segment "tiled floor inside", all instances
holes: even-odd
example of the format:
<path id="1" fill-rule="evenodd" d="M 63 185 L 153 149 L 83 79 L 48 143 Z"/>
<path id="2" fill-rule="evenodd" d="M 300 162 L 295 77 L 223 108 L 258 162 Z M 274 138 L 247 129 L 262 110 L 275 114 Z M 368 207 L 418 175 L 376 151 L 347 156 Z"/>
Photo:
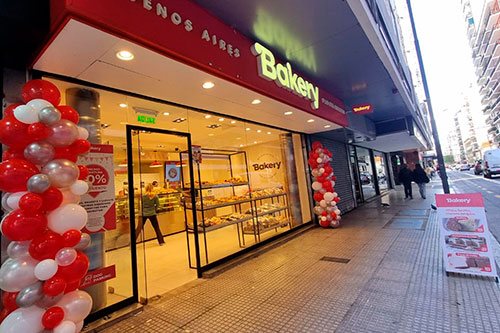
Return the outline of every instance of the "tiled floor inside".
<path id="1" fill-rule="evenodd" d="M 500 332 L 500 292 L 497 284 L 491 279 L 451 274 L 448 278 L 443 270 L 439 237 L 439 230 L 434 211 L 430 211 L 425 229 L 383 227 L 403 210 L 427 210 L 433 201 L 433 194 L 440 188 L 430 183 L 427 199 L 404 200 L 401 191 L 395 191 L 346 215 L 341 228 L 332 230 L 316 228 L 262 255 L 211 279 L 197 281 L 165 296 L 145 307 L 144 312 L 113 325 L 104 332 L 346 332 Z M 320 260 L 324 256 L 351 259 L 347 264 Z M 401 215 L 408 219 L 423 219 L 420 215 Z M 390 204 L 389 208 L 381 205 L 381 201 Z"/>

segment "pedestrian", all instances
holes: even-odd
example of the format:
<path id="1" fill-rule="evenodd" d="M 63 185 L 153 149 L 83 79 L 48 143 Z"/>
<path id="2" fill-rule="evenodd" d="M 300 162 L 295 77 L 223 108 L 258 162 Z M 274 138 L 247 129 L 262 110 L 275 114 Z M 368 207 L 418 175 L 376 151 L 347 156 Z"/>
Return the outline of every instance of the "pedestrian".
<path id="1" fill-rule="evenodd" d="M 426 184 L 429 183 L 429 178 L 426 173 L 423 169 L 421 165 L 418 163 L 416 163 L 415 168 L 413 172 L 413 179 L 418 186 L 420 194 L 423 199 L 426 199 Z"/>
<path id="2" fill-rule="evenodd" d="M 412 172 L 407 166 L 406 164 L 402 164 L 402 167 L 398 174 L 398 176 L 399 182 L 403 184 L 404 188 L 405 195 L 405 199 L 409 198 L 413 200 L 412 193 L 412 188 L 411 183 L 413 179 Z"/>
<path id="3" fill-rule="evenodd" d="M 139 219 L 138 225 L 136 229 L 136 240 L 140 233 L 148 219 L 149 219 L 155 231 L 159 245 L 162 246 L 164 242 L 163 236 L 159 226 L 158 220 L 156 215 L 159 208 L 159 199 L 155 192 L 152 184 L 147 184 L 145 188 L 145 192 L 142 198 L 142 219 Z"/>

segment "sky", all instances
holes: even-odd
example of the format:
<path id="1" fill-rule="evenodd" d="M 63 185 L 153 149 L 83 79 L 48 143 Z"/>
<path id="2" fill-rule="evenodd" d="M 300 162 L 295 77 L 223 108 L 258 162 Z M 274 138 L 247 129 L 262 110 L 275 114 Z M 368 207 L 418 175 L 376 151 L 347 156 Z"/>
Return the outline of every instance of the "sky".
<path id="1" fill-rule="evenodd" d="M 486 140 L 486 130 L 481 118 L 483 118 L 474 66 L 472 62 L 471 51 L 466 33 L 466 24 L 459 0 L 411 0 L 417 33 L 419 40 L 434 113 L 441 141 L 445 141 L 447 132 L 454 128 L 453 124 L 450 120 L 453 115 L 463 103 L 464 94 L 469 98 L 472 113 L 478 115 L 477 131 L 483 132 L 481 136 L 482 141 Z M 470 2 L 483 3 L 483 0 L 473 0 Z"/>

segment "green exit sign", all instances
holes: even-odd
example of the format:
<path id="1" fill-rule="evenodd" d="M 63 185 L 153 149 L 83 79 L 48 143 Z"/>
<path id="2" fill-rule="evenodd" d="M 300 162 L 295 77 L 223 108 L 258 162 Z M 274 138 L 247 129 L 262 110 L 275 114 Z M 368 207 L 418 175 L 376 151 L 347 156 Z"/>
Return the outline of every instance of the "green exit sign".
<path id="1" fill-rule="evenodd" d="M 145 123 L 155 124 L 155 117 L 142 115 L 138 115 L 138 119 L 136 119 L 140 122 Z"/>

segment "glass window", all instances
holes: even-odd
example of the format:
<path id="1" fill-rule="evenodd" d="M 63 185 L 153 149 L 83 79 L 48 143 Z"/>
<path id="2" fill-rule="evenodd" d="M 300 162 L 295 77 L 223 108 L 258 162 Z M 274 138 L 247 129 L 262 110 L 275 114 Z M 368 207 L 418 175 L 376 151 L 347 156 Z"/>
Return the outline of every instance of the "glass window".
<path id="1" fill-rule="evenodd" d="M 376 195 L 376 191 L 375 187 L 373 171 L 370 155 L 370 151 L 366 148 L 356 147 L 357 158 L 358 170 L 359 168 L 360 181 L 362 188 L 364 199 L 366 200 Z"/>
<path id="2" fill-rule="evenodd" d="M 374 159 L 378 182 L 380 191 L 384 191 L 388 189 L 388 175 L 386 165 L 385 154 L 381 152 L 375 151 L 374 152 Z"/>

